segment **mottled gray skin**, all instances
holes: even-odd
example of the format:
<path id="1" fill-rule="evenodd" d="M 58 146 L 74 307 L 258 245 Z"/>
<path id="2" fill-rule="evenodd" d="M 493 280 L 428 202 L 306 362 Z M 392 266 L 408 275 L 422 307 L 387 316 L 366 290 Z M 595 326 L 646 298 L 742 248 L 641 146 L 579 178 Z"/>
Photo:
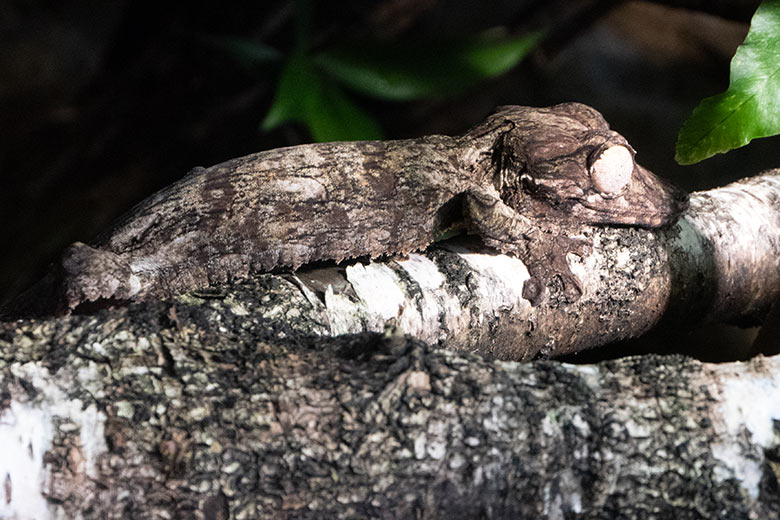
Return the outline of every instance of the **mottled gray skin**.
<path id="1" fill-rule="evenodd" d="M 588 254 L 587 243 L 569 238 L 566 230 L 585 223 L 658 227 L 674 221 L 687 206 L 687 195 L 653 175 L 632 160 L 631 181 L 618 193 L 600 193 L 593 181 L 592 166 L 606 148 L 622 146 L 633 152 L 624 138 L 612 130 L 597 111 L 581 104 L 569 103 L 546 108 L 505 106 L 463 136 L 430 136 L 410 140 L 311 144 L 262 152 L 194 171 L 138 204 L 92 244 L 74 243 L 63 254 L 61 265 L 10 310 L 32 309 L 63 314 L 88 302 L 134 301 L 165 297 L 257 272 L 300 266 L 313 261 L 368 257 L 422 250 L 448 229 L 464 225 L 490 246 L 523 259 L 532 275 L 524 294 L 537 304 L 546 286 L 555 276 L 575 298 L 580 286 L 566 264 L 566 253 Z"/>

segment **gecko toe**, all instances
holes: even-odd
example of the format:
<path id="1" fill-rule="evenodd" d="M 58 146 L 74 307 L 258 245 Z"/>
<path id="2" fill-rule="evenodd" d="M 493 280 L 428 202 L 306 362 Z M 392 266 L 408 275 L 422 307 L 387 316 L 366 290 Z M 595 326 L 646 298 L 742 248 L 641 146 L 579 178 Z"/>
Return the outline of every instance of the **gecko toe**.
<path id="1" fill-rule="evenodd" d="M 573 253 L 581 257 L 588 256 L 592 251 L 592 245 L 587 239 L 574 238 L 564 235 L 560 235 L 546 240 L 532 242 L 527 261 L 530 277 L 523 288 L 523 297 L 531 302 L 531 306 L 536 306 L 544 300 L 546 294 L 555 295 L 555 299 L 561 302 L 571 303 L 579 299 L 583 293 L 582 283 L 576 275 L 571 271 L 567 258 L 568 253 Z"/>

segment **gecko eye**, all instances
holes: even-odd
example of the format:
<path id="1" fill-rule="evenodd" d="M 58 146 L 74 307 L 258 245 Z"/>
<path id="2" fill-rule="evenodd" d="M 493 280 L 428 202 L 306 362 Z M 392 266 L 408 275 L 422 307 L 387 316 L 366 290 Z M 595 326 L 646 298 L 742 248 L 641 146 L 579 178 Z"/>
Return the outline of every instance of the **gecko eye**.
<path id="1" fill-rule="evenodd" d="M 589 170 L 594 187 L 603 195 L 615 195 L 621 191 L 630 184 L 634 166 L 633 153 L 624 145 L 614 145 L 602 149 L 595 154 L 590 161 Z"/>

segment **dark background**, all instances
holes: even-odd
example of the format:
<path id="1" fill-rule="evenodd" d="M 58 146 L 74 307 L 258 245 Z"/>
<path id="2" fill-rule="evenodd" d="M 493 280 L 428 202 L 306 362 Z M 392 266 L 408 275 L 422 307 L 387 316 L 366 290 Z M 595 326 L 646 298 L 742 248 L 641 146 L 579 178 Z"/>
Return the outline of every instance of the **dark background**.
<path id="1" fill-rule="evenodd" d="M 265 43 L 287 54 L 294 45 L 294 2 L 264 1 L 242 4 L 200 1 L 168 4 L 148 1 L 0 1 L 0 245 L 0 304 L 33 282 L 66 244 L 76 240 L 87 241 L 133 204 L 197 166 L 206 166 L 255 151 L 311 141 L 305 127 L 293 123 L 263 134 L 258 128 L 271 104 L 278 79 L 278 69 L 245 67 L 227 53 L 204 43 L 204 37 L 230 35 Z M 596 107 L 634 146 L 643 165 L 690 190 L 713 187 L 777 165 L 777 139 L 762 139 L 743 149 L 686 168 L 673 161 L 676 132 L 699 100 L 727 88 L 729 59 L 745 35 L 757 1 L 706 2 L 530 1 L 385 0 L 369 1 L 314 2 L 310 41 L 321 47 L 348 42 L 447 38 L 500 26 L 515 34 L 545 27 L 549 37 L 510 73 L 447 99 L 394 103 L 354 94 L 352 100 L 376 117 L 388 139 L 435 133 L 459 134 L 501 104 L 546 105 L 578 100 Z"/>

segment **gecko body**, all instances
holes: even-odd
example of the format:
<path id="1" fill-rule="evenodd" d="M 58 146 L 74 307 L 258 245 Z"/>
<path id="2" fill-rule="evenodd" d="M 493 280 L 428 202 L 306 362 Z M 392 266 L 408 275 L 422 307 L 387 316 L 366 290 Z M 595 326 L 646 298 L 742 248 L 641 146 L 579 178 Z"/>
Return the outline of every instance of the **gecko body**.
<path id="1" fill-rule="evenodd" d="M 171 297 L 183 292 L 259 272 L 298 267 L 314 261 L 401 254 L 426 248 L 444 231 L 459 223 L 482 238 L 486 245 L 524 260 L 532 277 L 523 294 L 536 304 L 550 279 L 557 276 L 575 297 L 579 286 L 565 259 L 567 253 L 587 254 L 587 243 L 566 236 L 569 225 L 597 224 L 657 227 L 672 223 L 687 206 L 687 195 L 635 163 L 633 148 L 592 108 L 571 102 L 546 108 L 504 106 L 462 136 L 431 136 L 407 140 L 309 144 L 266 151 L 196 170 L 135 206 L 109 230 L 88 245 L 77 241 L 66 249 L 59 264 L 26 300 L 47 301 L 46 310 L 64 314 L 88 302 L 134 301 Z"/>

